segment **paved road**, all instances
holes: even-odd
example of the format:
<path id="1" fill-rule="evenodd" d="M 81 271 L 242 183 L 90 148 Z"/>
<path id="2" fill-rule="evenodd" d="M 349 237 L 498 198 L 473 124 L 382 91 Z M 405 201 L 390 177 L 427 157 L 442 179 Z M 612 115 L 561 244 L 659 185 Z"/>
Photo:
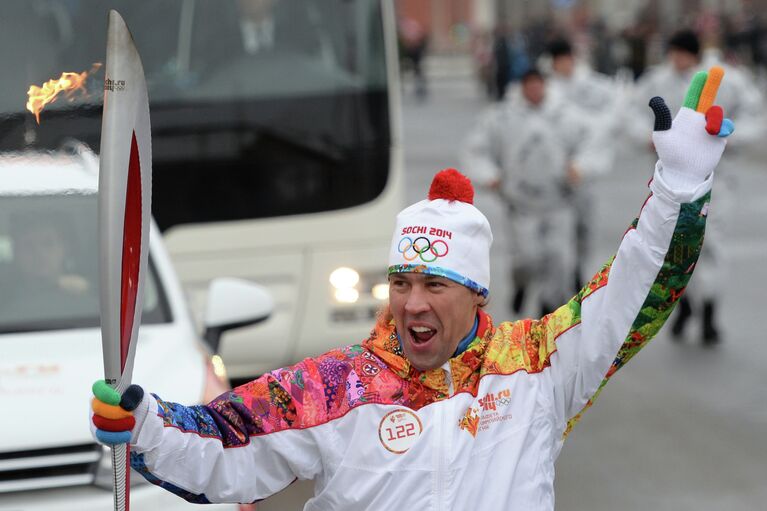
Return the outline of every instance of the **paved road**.
<path id="1" fill-rule="evenodd" d="M 614 378 L 598 401 L 572 433 L 557 463 L 557 509 L 572 511 L 632 510 L 767 510 L 767 370 L 767 337 L 761 327 L 767 287 L 767 199 L 767 167 L 753 153 L 741 163 L 739 205 L 731 224 L 732 266 L 723 309 L 725 343 L 715 350 L 701 349 L 692 330 L 686 343 L 672 343 L 664 332 Z M 434 171 L 457 164 L 456 148 L 480 111 L 488 106 L 471 79 L 467 66 L 446 59 L 429 62 L 432 79 L 430 97 L 425 103 L 416 102 L 407 86 L 403 100 L 408 204 L 424 198 Z M 618 169 L 598 184 L 599 194 L 597 235 L 591 269 L 595 271 L 614 251 L 626 227 L 636 215 L 647 193 L 646 183 L 654 162 L 649 154 L 629 150 L 622 152 Z M 488 309 L 497 320 L 511 318 L 507 305 L 504 212 L 494 198 L 479 191 L 475 203 L 488 216 L 497 238 L 492 253 L 493 298 Z M 305 483 L 262 504 L 258 511 L 300 509 L 301 491 L 306 496 L 312 487 Z"/>

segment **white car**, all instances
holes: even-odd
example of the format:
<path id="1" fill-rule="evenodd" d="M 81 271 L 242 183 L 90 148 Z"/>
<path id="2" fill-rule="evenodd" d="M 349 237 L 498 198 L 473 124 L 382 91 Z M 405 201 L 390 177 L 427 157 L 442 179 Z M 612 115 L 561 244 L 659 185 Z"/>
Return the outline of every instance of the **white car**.
<path id="1" fill-rule="evenodd" d="M 58 510 L 101 511 L 113 508 L 110 450 L 94 443 L 89 430 L 90 385 L 103 374 L 98 295 L 97 210 L 98 157 L 81 145 L 71 144 L 70 150 L 53 153 L 17 153 L 0 155 L 0 411 L 0 511 Z M 150 237 L 150 269 L 132 379 L 147 390 L 185 404 L 206 402 L 228 388 L 222 361 L 201 341 L 158 231 L 152 226 Z M 222 331 L 266 319 L 273 306 L 270 296 L 260 286 L 230 279 L 219 279 L 212 284 L 206 319 L 206 339 L 215 344 Z M 130 499 L 133 509 L 169 511 L 198 508 L 133 474 Z M 236 510 L 238 506 L 216 506 L 212 508 Z"/>

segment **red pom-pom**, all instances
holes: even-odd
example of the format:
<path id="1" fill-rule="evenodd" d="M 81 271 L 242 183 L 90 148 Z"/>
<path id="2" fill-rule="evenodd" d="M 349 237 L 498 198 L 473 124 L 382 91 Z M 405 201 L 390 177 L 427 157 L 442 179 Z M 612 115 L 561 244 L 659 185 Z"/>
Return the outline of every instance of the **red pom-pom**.
<path id="1" fill-rule="evenodd" d="M 428 195 L 428 200 L 443 199 L 453 201 L 458 201 L 473 204 L 474 190 L 470 180 L 465 176 L 452 167 L 441 171 L 436 174 L 432 182 Z"/>

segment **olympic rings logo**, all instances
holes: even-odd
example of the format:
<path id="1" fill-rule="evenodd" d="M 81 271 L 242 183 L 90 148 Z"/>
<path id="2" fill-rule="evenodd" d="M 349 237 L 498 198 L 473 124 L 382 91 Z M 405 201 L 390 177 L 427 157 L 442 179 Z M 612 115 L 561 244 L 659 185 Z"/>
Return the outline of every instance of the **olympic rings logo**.
<path id="1" fill-rule="evenodd" d="M 398 250 L 406 261 L 413 261 L 420 257 L 421 262 L 430 263 L 436 261 L 438 258 L 446 256 L 449 252 L 448 244 L 442 239 L 438 239 L 432 242 L 424 236 L 418 237 L 414 240 L 405 235 L 400 241 L 398 245 Z"/>

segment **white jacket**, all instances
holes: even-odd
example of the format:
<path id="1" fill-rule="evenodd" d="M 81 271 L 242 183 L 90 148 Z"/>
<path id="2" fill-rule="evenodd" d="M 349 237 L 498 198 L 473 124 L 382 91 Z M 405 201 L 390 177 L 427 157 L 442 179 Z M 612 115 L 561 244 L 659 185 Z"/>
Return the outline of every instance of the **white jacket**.
<path id="1" fill-rule="evenodd" d="M 567 101 L 576 105 L 583 110 L 590 112 L 593 116 L 608 109 L 612 108 L 616 97 L 618 87 L 613 79 L 601 73 L 596 72 L 584 65 L 579 64 L 574 67 L 572 76 L 567 77 L 553 72 L 549 79 L 549 87 Z"/>
<path id="2" fill-rule="evenodd" d="M 368 340 L 267 374 L 218 398 L 206 406 L 183 407 L 147 394 L 137 411 L 132 443 L 132 465 L 148 479 L 195 502 L 250 502 L 269 497 L 297 479 L 315 479 L 315 496 L 306 503 L 305 510 L 552 510 L 554 506 L 554 463 L 563 444 L 565 432 L 606 381 L 659 330 L 688 281 L 702 242 L 711 177 L 690 192 L 676 193 L 665 184 L 660 164 L 639 217 L 626 233 L 614 258 L 568 303 L 541 319 L 494 324 L 482 312 L 477 336 L 464 353 L 448 361 L 444 367 L 422 373 L 413 368 L 402 355 L 391 320 L 382 318 Z"/>
<path id="3" fill-rule="evenodd" d="M 514 208 L 529 211 L 545 211 L 565 207 L 569 188 L 566 177 L 568 164 L 576 160 L 580 150 L 584 148 L 592 127 L 580 110 L 549 90 L 541 105 L 533 106 L 520 95 L 513 94 L 510 99 L 486 112 L 480 119 L 463 144 L 461 157 L 463 166 L 472 178 L 483 185 L 499 179 L 503 198 Z"/>
<path id="4" fill-rule="evenodd" d="M 590 126 L 588 139 L 583 141 L 574 162 L 576 166 L 585 180 L 583 184 L 588 185 L 591 178 L 606 174 L 614 169 L 616 153 L 616 137 L 620 136 L 626 123 L 632 122 L 626 108 L 632 87 L 625 79 L 618 77 L 612 78 L 592 70 L 588 66 L 577 64 L 571 77 L 566 77 L 553 72 L 549 80 L 549 86 L 552 92 L 580 110 L 581 116 Z"/>

